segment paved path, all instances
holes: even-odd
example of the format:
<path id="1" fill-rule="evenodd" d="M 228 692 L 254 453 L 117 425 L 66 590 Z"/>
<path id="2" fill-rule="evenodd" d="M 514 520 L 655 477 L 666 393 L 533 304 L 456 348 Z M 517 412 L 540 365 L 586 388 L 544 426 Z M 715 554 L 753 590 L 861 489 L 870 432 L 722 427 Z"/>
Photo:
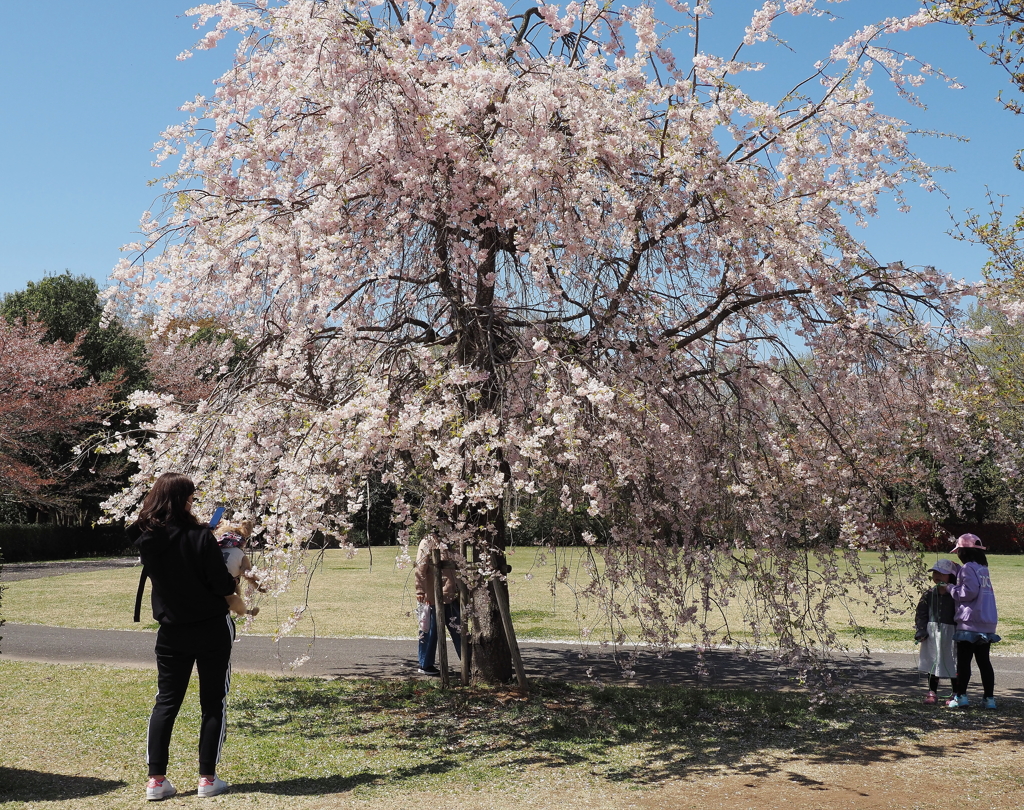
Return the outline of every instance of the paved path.
<path id="1" fill-rule="evenodd" d="M 714 651 L 706 655 L 703 672 L 696 652 L 687 648 L 663 654 L 642 651 L 631 662 L 626 654 L 616 655 L 599 647 L 582 648 L 577 644 L 526 642 L 521 647 L 527 676 L 574 681 L 596 680 L 614 684 L 686 684 L 769 689 L 792 687 L 797 673 L 787 668 L 779 668 L 766 656 L 753 660 L 745 655 L 728 651 Z M 315 677 L 417 678 L 415 670 L 415 639 L 331 638 L 284 637 L 277 644 L 269 636 L 240 636 L 232 656 L 236 671 Z M 60 663 L 87 663 L 146 668 L 154 668 L 154 631 L 83 630 L 33 625 L 6 624 L 0 631 L 0 659 Z M 877 653 L 868 659 L 847 660 L 837 664 L 837 672 L 851 691 L 874 689 L 895 694 L 920 695 L 924 689 L 924 676 L 917 672 L 915 654 Z M 135 558 L 120 559 L 7 564 L 0 575 L 3 580 L 50 576 L 58 571 L 137 564 Z M 993 656 L 998 696 L 1024 698 L 1024 658 Z M 449 645 L 449 661 L 453 669 L 459 667 L 453 648 Z M 290 664 L 304 655 L 310 659 L 294 670 Z M 977 691 L 976 672 L 971 693 Z M 626 678 L 624 669 L 635 673 Z"/>
<path id="2" fill-rule="evenodd" d="M 4 563 L 0 569 L 0 582 L 16 581 L 20 580 L 41 578 L 63 574 L 128 567 L 135 567 L 140 565 L 138 557 L 125 557 L 121 558 L 112 558 L 14 563 Z"/>
<path id="3" fill-rule="evenodd" d="M 524 643 L 522 649 L 527 677 L 545 677 L 569 681 L 599 680 L 611 684 L 685 684 L 770 689 L 794 686 L 794 671 L 776 668 L 767 658 L 752 661 L 742 654 L 717 650 L 707 655 L 707 674 L 698 675 L 698 658 L 693 650 L 675 650 L 661 656 L 643 651 L 630 666 L 635 675 L 628 679 L 612 654 L 599 648 L 583 650 L 576 644 Z M 422 677 L 415 674 L 415 639 L 354 639 L 287 637 L 276 643 L 268 636 L 241 636 L 232 655 L 235 670 L 312 677 L 347 677 L 392 678 Z M 154 667 L 153 648 L 155 633 L 143 631 L 88 630 L 14 624 L 1 628 L 0 659 L 74 664 L 86 663 L 145 668 Z M 921 695 L 925 677 L 917 672 L 914 654 L 876 654 L 870 659 L 843 662 L 836 667 L 850 690 L 874 689 L 894 694 Z M 993 657 L 998 696 L 1024 698 L 1024 657 Z M 289 664 L 304 655 L 311 658 L 294 671 Z M 449 660 L 454 669 L 458 665 L 453 648 L 449 647 Z"/>

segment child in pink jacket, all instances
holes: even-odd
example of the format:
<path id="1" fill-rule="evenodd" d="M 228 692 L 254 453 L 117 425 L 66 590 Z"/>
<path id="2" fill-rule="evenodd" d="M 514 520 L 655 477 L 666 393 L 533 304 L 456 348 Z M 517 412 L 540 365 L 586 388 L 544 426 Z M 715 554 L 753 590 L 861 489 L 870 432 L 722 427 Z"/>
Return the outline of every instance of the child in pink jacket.
<path id="1" fill-rule="evenodd" d="M 946 703 L 949 708 L 966 707 L 969 703 L 966 692 L 971 675 L 971 659 L 976 659 L 983 686 L 982 707 L 995 710 L 994 687 L 994 672 L 989 656 L 990 644 L 1001 640 L 995 632 L 998 619 L 997 609 L 984 547 L 978 536 L 968 533 L 959 537 L 953 550 L 964 564 L 948 591 L 957 607 L 955 612 L 957 652 L 957 681 L 956 694 Z"/>

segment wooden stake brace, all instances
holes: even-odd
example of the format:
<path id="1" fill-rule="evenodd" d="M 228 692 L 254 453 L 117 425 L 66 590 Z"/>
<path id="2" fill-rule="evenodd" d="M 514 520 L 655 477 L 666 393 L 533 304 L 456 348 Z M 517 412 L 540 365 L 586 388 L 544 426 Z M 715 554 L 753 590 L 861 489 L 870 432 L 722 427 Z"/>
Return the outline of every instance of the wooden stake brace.
<path id="1" fill-rule="evenodd" d="M 433 568 L 435 624 L 437 631 L 437 648 L 442 688 L 450 688 L 448 667 L 445 611 L 443 599 L 442 563 L 439 549 L 434 549 L 431 553 L 431 560 Z"/>
<path id="2" fill-rule="evenodd" d="M 496 600 L 510 650 L 519 686 L 523 689 L 527 689 L 528 685 L 520 651 L 511 617 L 507 585 L 505 580 L 494 578 L 492 582 L 492 589 Z M 501 566 L 494 566 L 499 569 L 506 575 L 513 569 L 507 563 L 502 562 Z"/>
<path id="3" fill-rule="evenodd" d="M 459 591 L 461 632 L 461 685 L 466 686 L 470 685 L 472 654 L 472 638 L 470 616 L 470 602 L 468 588 L 461 578 L 456 578 Z M 471 546 L 463 545 L 463 556 L 468 564 L 470 560 Z"/>

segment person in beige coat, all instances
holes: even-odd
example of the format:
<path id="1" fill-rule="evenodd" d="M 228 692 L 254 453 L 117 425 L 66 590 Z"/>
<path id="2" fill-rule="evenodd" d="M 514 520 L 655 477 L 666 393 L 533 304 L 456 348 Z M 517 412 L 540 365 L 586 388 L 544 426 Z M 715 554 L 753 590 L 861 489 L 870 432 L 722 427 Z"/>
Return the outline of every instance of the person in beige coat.
<path id="1" fill-rule="evenodd" d="M 431 538 L 424 538 L 419 545 L 416 558 L 415 581 L 419 629 L 418 644 L 418 673 L 429 675 L 440 675 L 435 663 L 438 637 L 437 626 L 437 609 L 435 605 L 435 571 L 430 561 L 431 553 L 437 546 L 437 542 Z M 443 616 L 447 631 L 451 635 L 457 655 L 461 656 L 461 620 L 458 587 L 454 568 L 442 568 L 442 579 Z M 442 561 L 450 561 L 450 556 L 446 551 L 442 551 Z"/>

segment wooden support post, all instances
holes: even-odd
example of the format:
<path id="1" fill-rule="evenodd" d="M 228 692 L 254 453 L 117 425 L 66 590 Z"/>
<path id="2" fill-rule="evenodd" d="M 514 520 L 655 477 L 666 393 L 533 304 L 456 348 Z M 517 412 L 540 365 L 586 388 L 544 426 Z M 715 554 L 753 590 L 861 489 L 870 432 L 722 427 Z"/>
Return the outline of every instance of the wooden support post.
<path id="1" fill-rule="evenodd" d="M 431 560 L 433 569 L 435 622 L 437 633 L 437 649 L 442 687 L 449 688 L 449 678 L 447 652 L 447 642 L 445 616 L 443 597 L 442 566 L 440 552 L 437 548 L 431 552 Z"/>
<path id="2" fill-rule="evenodd" d="M 506 581 L 495 578 L 492 582 L 493 589 L 513 661 L 519 686 L 523 689 L 527 689 L 527 680 L 511 617 L 507 586 Z M 506 574 L 512 569 L 506 565 L 502 573 Z"/>
<path id="3" fill-rule="evenodd" d="M 457 581 L 459 590 L 461 633 L 461 683 L 464 687 L 469 685 L 471 678 L 472 646 L 469 591 L 463 579 L 458 576 Z M 473 546 L 463 545 L 464 557 L 468 566 Z"/>

